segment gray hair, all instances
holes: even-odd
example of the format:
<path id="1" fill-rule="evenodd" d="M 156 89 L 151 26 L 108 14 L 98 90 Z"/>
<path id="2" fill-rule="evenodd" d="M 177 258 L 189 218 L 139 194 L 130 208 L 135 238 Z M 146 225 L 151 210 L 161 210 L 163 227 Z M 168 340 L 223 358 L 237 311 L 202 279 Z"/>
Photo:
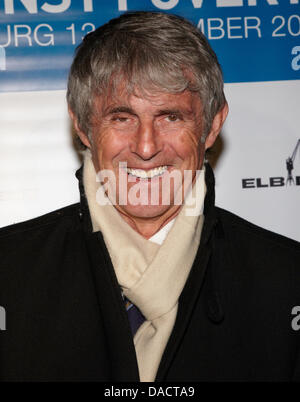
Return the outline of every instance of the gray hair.
<path id="1" fill-rule="evenodd" d="M 199 94 L 203 107 L 204 131 L 204 138 L 209 132 L 214 117 L 226 102 L 223 90 L 223 81 L 222 72 L 216 56 L 205 37 L 193 24 L 181 17 L 169 14 L 150 12 L 137 12 L 124 14 L 112 20 L 85 36 L 84 40 L 78 47 L 70 71 L 68 83 L 67 98 L 68 103 L 78 122 L 79 128 L 89 136 L 95 96 L 107 96 L 110 91 L 115 91 L 120 83 L 125 81 L 128 91 L 152 91 L 178 93 L 188 90 Z"/>

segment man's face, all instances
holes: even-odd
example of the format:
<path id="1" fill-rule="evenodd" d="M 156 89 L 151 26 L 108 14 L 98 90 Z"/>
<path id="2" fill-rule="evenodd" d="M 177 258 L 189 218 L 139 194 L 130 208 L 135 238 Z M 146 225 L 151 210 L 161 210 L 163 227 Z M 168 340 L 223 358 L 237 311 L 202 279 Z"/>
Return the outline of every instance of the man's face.
<path id="1" fill-rule="evenodd" d="M 185 170 L 191 170 L 193 179 L 197 169 L 201 169 L 204 157 L 205 145 L 200 141 L 203 129 L 202 106 L 198 95 L 187 91 L 177 94 L 161 92 L 150 93 L 145 96 L 137 94 L 129 94 L 126 90 L 120 91 L 111 98 L 98 97 L 95 101 L 91 147 L 92 157 L 96 171 L 107 169 L 113 172 L 116 178 L 116 208 L 128 218 L 137 219 L 141 218 L 154 219 L 173 217 L 181 206 L 174 204 L 174 198 L 180 186 L 176 181 L 171 180 L 165 189 L 164 177 L 176 169 L 183 175 Z M 140 205 L 131 202 L 132 188 L 138 184 L 140 191 Z M 120 194 L 119 186 L 121 180 L 126 181 L 126 205 L 120 205 L 120 196 L 124 201 L 124 194 Z M 162 201 L 162 191 L 170 191 L 170 201 L 167 206 Z M 155 206 L 151 200 L 151 194 L 158 191 L 158 201 Z M 127 170 L 119 169 L 121 163 L 127 163 Z M 157 202 L 157 193 L 154 198 Z"/>

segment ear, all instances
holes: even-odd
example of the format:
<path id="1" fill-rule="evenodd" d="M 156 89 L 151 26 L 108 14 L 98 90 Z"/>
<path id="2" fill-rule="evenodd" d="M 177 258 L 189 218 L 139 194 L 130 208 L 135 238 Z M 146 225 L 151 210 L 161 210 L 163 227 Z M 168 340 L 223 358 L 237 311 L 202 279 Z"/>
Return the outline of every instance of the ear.
<path id="1" fill-rule="evenodd" d="M 76 132 L 82 142 L 86 147 L 91 148 L 91 144 L 89 139 L 87 135 L 80 129 L 77 118 L 71 109 L 70 108 L 68 109 L 69 115 L 72 121 Z"/>
<path id="2" fill-rule="evenodd" d="M 209 133 L 206 138 L 205 143 L 205 150 L 211 147 L 214 143 L 217 137 L 220 132 L 225 121 L 229 110 L 227 102 L 226 102 L 222 109 L 217 113 L 213 120 L 210 132 Z"/>

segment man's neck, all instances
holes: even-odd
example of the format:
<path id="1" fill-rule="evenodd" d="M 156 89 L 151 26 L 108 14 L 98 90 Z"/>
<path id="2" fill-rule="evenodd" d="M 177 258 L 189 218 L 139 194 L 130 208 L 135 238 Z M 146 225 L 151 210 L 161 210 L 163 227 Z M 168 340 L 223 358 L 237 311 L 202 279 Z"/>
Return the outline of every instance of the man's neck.
<path id="1" fill-rule="evenodd" d="M 138 233 L 145 238 L 148 239 L 155 234 L 172 220 L 178 215 L 181 209 L 181 206 L 175 205 L 172 210 L 168 211 L 169 213 L 154 218 L 152 217 L 146 218 L 132 217 L 125 214 L 121 211 L 117 209 L 121 216 L 126 222 L 128 224 Z"/>

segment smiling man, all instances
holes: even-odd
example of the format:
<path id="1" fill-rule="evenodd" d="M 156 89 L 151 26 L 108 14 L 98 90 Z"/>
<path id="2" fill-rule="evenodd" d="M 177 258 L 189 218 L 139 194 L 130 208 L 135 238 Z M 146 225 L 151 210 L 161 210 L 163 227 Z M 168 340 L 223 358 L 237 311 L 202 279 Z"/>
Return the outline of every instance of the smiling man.
<path id="1" fill-rule="evenodd" d="M 184 172 L 191 172 L 191 178 L 195 181 L 196 171 L 202 169 L 205 151 L 213 144 L 227 116 L 228 108 L 223 91 L 222 74 L 215 55 L 203 36 L 187 22 L 174 17 L 161 14 L 141 13 L 124 17 L 111 22 L 85 38 L 84 42 L 77 52 L 70 74 L 68 98 L 71 116 L 77 131 L 83 143 L 90 150 L 94 167 L 96 172 L 108 170 L 114 173 L 116 191 L 112 191 L 115 207 L 130 226 L 144 237 L 149 238 L 179 213 L 181 204 L 174 202 L 178 191 L 184 201 Z M 139 181 L 140 203 L 133 203 L 129 196 L 130 190 Z M 126 189 L 119 195 L 121 176 L 128 173 Z M 82 92 L 83 83 L 91 88 Z M 163 192 L 168 195 L 168 202 L 164 202 Z M 98 53 L 93 53 L 94 46 L 98 46 Z M 165 35 L 161 35 L 161 29 L 166 29 Z M 126 164 L 125 173 L 120 164 Z M 142 19 L 146 20 L 142 28 Z M 140 27 L 135 27 L 138 20 Z M 184 27 L 178 28 L 179 22 Z M 104 57 L 109 53 L 109 59 Z M 89 113 L 89 119 L 84 115 Z"/>
<path id="2" fill-rule="evenodd" d="M 214 176 L 209 164 L 205 162 L 205 152 L 214 144 L 229 111 L 223 91 L 222 73 L 215 54 L 202 34 L 189 22 L 176 16 L 159 13 L 137 12 L 116 18 L 85 37 L 77 50 L 69 76 L 67 97 L 70 115 L 77 133 L 85 148 L 83 165 L 77 173 L 81 198 L 80 202 L 33 220 L 1 229 L 0 305 L 6 309 L 7 330 L 0 332 L 0 380 L 125 381 L 300 381 L 299 340 L 298 309 L 300 305 L 299 244 L 258 227 L 214 205 Z"/>
<path id="3" fill-rule="evenodd" d="M 137 87 L 132 95 L 126 87 L 126 81 L 121 83 L 114 97 L 96 97 L 93 108 L 92 127 L 89 136 L 80 128 L 77 119 L 70 108 L 70 112 L 81 140 L 91 152 L 94 167 L 97 172 L 106 171 L 113 173 L 113 182 L 108 185 L 111 190 L 115 207 L 128 224 L 145 238 L 149 238 L 176 216 L 181 208 L 181 203 L 176 202 L 176 194 L 180 193 L 180 200 L 184 201 L 184 189 L 189 187 L 187 172 L 191 172 L 191 181 L 195 180 L 197 170 L 202 169 L 205 149 L 212 145 L 219 132 L 226 117 L 228 108 L 226 102 L 214 118 L 208 134 L 204 139 L 201 101 L 198 94 L 187 90 L 177 93 L 163 93 L 159 87 L 147 88 L 145 83 L 143 89 L 144 95 Z M 138 198 L 129 195 L 134 194 L 134 186 L 141 193 Z M 184 177 L 187 183 L 184 188 Z"/>

